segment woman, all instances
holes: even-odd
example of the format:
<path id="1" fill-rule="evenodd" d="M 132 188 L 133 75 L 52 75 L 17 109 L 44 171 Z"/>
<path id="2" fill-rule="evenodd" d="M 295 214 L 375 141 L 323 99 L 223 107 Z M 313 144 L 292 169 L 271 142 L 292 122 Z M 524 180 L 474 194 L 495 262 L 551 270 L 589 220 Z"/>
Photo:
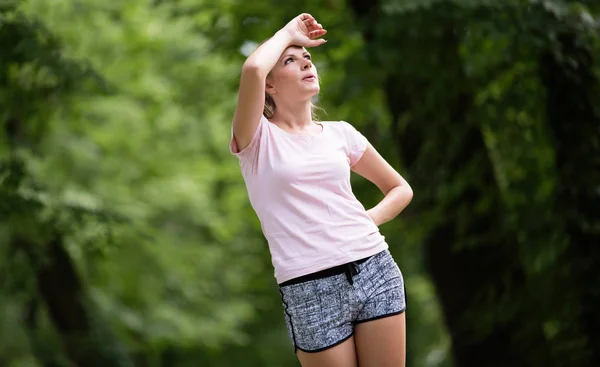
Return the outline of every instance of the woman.
<path id="1" fill-rule="evenodd" d="M 346 122 L 314 122 L 311 100 L 320 90 L 317 71 L 306 48 L 322 45 L 326 30 L 309 14 L 301 14 L 261 45 L 246 60 L 242 69 L 237 107 L 232 123 L 231 150 L 239 159 L 250 201 L 260 220 L 264 234 L 268 242 L 277 281 L 280 288 L 288 331 L 301 366 L 380 367 L 405 365 L 405 290 L 402 276 L 377 226 L 397 216 L 412 200 L 412 190 L 405 180 L 380 156 L 363 135 Z M 350 184 L 350 170 L 373 182 L 386 195 L 379 204 L 367 211 L 353 194 Z"/>

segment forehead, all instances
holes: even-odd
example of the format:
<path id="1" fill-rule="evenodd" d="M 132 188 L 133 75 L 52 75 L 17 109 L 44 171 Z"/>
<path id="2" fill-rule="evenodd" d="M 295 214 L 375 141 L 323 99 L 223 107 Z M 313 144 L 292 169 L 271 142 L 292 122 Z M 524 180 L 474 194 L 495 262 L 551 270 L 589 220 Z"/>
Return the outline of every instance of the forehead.
<path id="1" fill-rule="evenodd" d="M 284 50 L 283 54 L 302 54 L 308 52 L 304 47 L 298 46 L 290 46 Z"/>

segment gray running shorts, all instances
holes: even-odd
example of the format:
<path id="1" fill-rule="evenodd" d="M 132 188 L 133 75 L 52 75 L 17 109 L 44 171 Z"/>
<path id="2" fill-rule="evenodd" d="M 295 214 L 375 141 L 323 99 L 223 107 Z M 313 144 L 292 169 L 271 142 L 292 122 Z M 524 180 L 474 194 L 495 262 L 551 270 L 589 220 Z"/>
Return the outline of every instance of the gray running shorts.
<path id="1" fill-rule="evenodd" d="M 319 352 L 340 344 L 352 336 L 355 324 L 400 314 L 406 310 L 405 286 L 401 272 L 388 249 L 368 258 L 321 271 L 284 282 L 279 285 L 288 333 L 296 351 L 299 349 L 305 352 Z"/>

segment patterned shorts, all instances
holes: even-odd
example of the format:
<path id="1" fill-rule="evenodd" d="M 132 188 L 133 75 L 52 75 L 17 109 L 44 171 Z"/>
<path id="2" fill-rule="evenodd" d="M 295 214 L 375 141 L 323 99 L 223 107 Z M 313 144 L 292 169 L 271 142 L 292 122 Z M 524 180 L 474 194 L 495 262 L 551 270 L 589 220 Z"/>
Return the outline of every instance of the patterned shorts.
<path id="1" fill-rule="evenodd" d="M 279 285 L 284 309 L 288 334 L 294 345 L 296 351 L 317 352 L 336 346 L 352 336 L 355 324 L 400 314 L 406 310 L 405 287 L 401 271 L 387 249 L 368 258 L 290 280 Z"/>

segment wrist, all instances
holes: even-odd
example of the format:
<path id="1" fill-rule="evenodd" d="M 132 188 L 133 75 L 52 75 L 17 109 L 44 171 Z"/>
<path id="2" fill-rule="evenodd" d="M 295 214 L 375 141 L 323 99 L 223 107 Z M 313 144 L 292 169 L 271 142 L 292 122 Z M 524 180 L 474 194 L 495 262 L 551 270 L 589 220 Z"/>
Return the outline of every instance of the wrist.
<path id="1" fill-rule="evenodd" d="M 292 46 L 294 38 L 294 34 L 292 30 L 290 30 L 286 27 L 283 28 L 276 32 L 275 36 L 282 39 L 284 43 L 288 46 Z"/>
<path id="2" fill-rule="evenodd" d="M 373 222 L 378 226 L 380 225 L 380 218 L 379 218 L 377 210 L 374 208 L 370 208 L 372 209 L 367 210 L 367 213 Z"/>

